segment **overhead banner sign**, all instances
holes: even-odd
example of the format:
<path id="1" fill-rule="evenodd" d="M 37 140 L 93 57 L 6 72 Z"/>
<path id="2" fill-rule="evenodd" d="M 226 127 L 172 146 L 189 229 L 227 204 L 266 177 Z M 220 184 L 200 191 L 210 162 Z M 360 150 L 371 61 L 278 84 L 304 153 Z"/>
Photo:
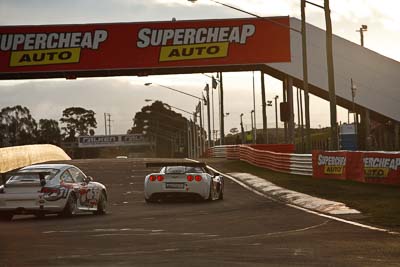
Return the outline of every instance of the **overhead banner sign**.
<path id="1" fill-rule="evenodd" d="M 13 74 L 18 74 L 17 78 L 32 77 L 32 74 L 55 73 L 63 77 L 69 73 L 76 73 L 89 72 L 99 76 L 103 73 L 131 70 L 141 70 L 163 68 L 198 67 L 237 65 L 248 65 L 290 61 L 290 46 L 289 17 L 271 17 L 263 19 L 235 19 L 133 23 L 92 24 L 72 25 L 8 26 L 0 27 L 0 78 L 4 79 Z"/>
<path id="2" fill-rule="evenodd" d="M 141 134 L 132 134 L 130 135 L 110 135 L 88 136 L 82 136 L 78 137 L 78 147 L 82 148 L 97 147 L 106 147 L 129 146 L 142 146 L 151 145 L 148 139 L 147 139 Z"/>

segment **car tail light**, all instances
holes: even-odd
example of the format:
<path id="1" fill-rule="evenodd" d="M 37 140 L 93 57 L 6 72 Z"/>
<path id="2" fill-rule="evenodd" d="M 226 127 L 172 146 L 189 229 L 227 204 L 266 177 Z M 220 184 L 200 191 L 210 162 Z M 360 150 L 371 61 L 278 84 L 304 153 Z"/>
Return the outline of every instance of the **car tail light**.
<path id="1" fill-rule="evenodd" d="M 41 189 L 41 193 L 50 194 L 54 193 L 55 194 L 59 194 L 60 192 L 59 188 L 44 187 Z"/>
<path id="2" fill-rule="evenodd" d="M 187 178 L 188 181 L 193 181 L 194 177 L 192 175 L 188 175 Z"/>
<path id="3" fill-rule="evenodd" d="M 150 181 L 155 181 L 157 179 L 155 175 L 152 175 L 149 177 Z"/>
<path id="4" fill-rule="evenodd" d="M 198 182 L 202 180 L 202 176 L 198 175 L 196 175 L 195 178 L 196 181 Z"/>
<path id="5" fill-rule="evenodd" d="M 158 175 L 157 178 L 158 181 L 163 181 L 164 180 L 164 176 L 160 175 Z"/>

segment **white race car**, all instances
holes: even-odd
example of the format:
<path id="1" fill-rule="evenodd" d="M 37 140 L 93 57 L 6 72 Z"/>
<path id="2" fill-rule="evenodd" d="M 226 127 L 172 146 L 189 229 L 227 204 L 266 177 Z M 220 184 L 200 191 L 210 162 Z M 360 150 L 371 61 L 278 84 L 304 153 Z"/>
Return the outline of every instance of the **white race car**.
<path id="1" fill-rule="evenodd" d="M 22 168 L 17 171 L 3 175 L 3 185 L 0 186 L 0 219 L 5 220 L 11 220 L 14 215 L 19 214 L 33 214 L 40 217 L 50 213 L 57 213 L 61 215 L 70 216 L 74 215 L 78 211 L 92 212 L 96 214 L 105 214 L 106 210 L 107 196 L 107 192 L 106 188 L 103 184 L 93 181 L 93 178 L 84 174 L 81 170 L 74 166 L 66 164 L 40 164 Z"/>
<path id="2" fill-rule="evenodd" d="M 194 196 L 206 200 L 212 200 L 223 199 L 224 182 L 223 177 L 218 174 L 213 172 L 207 167 L 205 163 L 179 162 L 158 162 L 154 163 L 147 163 L 146 167 L 162 167 L 158 172 L 149 174 L 145 177 L 144 186 L 144 196 L 146 202 L 156 202 L 161 199 L 169 198 L 173 198 L 185 196 Z"/>

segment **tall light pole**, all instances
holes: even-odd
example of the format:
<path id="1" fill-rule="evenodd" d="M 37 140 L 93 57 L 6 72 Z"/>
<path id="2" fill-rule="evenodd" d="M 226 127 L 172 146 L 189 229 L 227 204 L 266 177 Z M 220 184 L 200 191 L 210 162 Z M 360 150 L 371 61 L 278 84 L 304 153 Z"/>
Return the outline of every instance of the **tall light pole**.
<path id="1" fill-rule="evenodd" d="M 107 113 L 104 113 L 104 117 L 105 129 L 105 135 L 107 135 Z"/>
<path id="2" fill-rule="evenodd" d="M 357 88 L 353 81 L 352 77 L 351 80 L 351 85 L 352 103 L 352 110 L 354 118 L 355 130 L 356 135 L 358 136 L 358 115 L 355 108 L 355 100 L 356 92 Z M 358 140 L 358 137 L 357 138 Z"/>
<path id="3" fill-rule="evenodd" d="M 256 140 L 255 138 L 256 132 L 255 130 L 253 117 L 255 112 L 254 110 L 251 110 L 251 126 L 253 139 L 252 137 L 253 140 L 252 141 L 254 144 Z"/>
<path id="4" fill-rule="evenodd" d="M 264 143 L 268 143 L 267 119 L 266 108 L 266 102 L 265 89 L 265 85 L 264 74 L 262 70 L 261 73 L 261 85 L 262 103 L 262 111 L 263 127 L 263 131 Z"/>
<path id="5" fill-rule="evenodd" d="M 278 119 L 277 104 L 277 100 L 279 97 L 277 94 L 274 98 L 275 102 L 275 121 L 276 127 L 275 132 L 276 138 L 275 142 L 278 143 Z"/>
<path id="6" fill-rule="evenodd" d="M 367 31 L 368 27 L 367 25 L 361 25 L 360 29 L 358 30 L 356 30 L 356 32 L 360 32 L 360 42 L 362 47 L 364 47 L 364 36 L 363 32 Z"/>
<path id="7" fill-rule="evenodd" d="M 306 145 L 305 149 L 308 154 L 311 150 L 311 143 L 310 122 L 309 99 L 308 76 L 308 67 L 307 50 L 306 27 L 306 23 L 305 10 L 306 2 L 305 0 L 301 0 L 301 19 L 302 49 L 302 55 L 303 61 L 302 59 L 303 67 L 303 87 L 305 98 L 305 112 L 306 130 L 305 128 L 306 136 Z"/>
<path id="8" fill-rule="evenodd" d="M 213 89 L 217 89 L 219 81 L 213 76 L 209 76 L 209 75 L 203 73 L 203 75 L 207 76 L 207 77 L 211 78 L 211 105 L 212 113 L 211 111 L 212 117 L 212 130 L 211 140 L 215 139 L 212 136 L 214 135 L 215 131 L 215 126 L 214 109 L 214 96 Z"/>
<path id="9" fill-rule="evenodd" d="M 241 136 L 242 144 L 245 144 L 245 136 L 243 124 L 243 120 L 242 118 L 244 114 L 242 112 L 240 115 L 240 120 L 241 132 Z"/>
<path id="10" fill-rule="evenodd" d="M 211 147 L 212 138 L 211 133 L 211 129 L 210 112 L 210 101 L 209 90 L 210 92 L 209 86 L 207 83 L 204 89 L 206 92 L 207 111 L 207 115 L 208 129 L 208 146 Z"/>
<path id="11" fill-rule="evenodd" d="M 333 57 L 332 36 L 332 28 L 331 21 L 329 4 L 329 0 L 324 0 L 324 4 L 326 27 L 326 53 L 327 57 L 328 79 L 329 96 L 330 106 L 330 122 L 331 126 L 330 133 L 331 142 L 330 147 L 331 150 L 338 150 L 338 142 L 337 121 L 336 98 L 335 88 L 334 73 Z"/>
<path id="12" fill-rule="evenodd" d="M 222 72 L 219 72 L 219 79 L 220 97 L 220 144 L 223 145 L 224 145 L 224 106 L 223 87 L 223 81 Z"/>
<path id="13" fill-rule="evenodd" d="M 324 6 L 319 5 L 309 1 L 301 0 L 302 16 L 302 28 L 303 50 L 303 81 L 306 82 L 304 78 L 308 79 L 307 75 L 304 75 L 304 71 L 307 70 L 307 62 L 305 62 L 307 55 L 307 53 L 304 47 L 306 47 L 306 40 L 305 17 L 305 3 L 308 3 L 314 6 L 324 9 L 326 26 L 326 53 L 327 59 L 328 81 L 329 98 L 330 106 L 330 150 L 338 150 L 337 121 L 336 98 L 335 88 L 334 75 L 333 55 L 332 40 L 332 28 L 330 12 L 330 4 L 329 0 L 324 0 Z M 309 109 L 308 92 L 308 84 L 304 88 L 307 92 L 305 90 L 305 108 L 306 130 L 306 147 L 310 149 L 311 141 L 308 122 L 310 121 L 308 119 L 309 114 L 308 107 Z"/>
<path id="14" fill-rule="evenodd" d="M 281 23 L 275 21 L 267 17 L 263 17 L 258 15 L 230 5 L 222 3 L 218 1 L 214 0 L 208 0 L 221 5 L 235 10 L 258 18 L 273 23 L 282 27 L 288 28 L 292 31 L 302 34 L 302 50 L 303 54 L 302 58 L 303 64 L 303 87 L 305 96 L 305 109 L 306 131 L 306 148 L 307 152 L 310 152 L 311 148 L 310 120 L 309 109 L 309 101 L 308 78 L 307 55 L 306 39 L 306 35 L 305 12 L 305 4 L 306 2 L 312 5 L 319 6 L 317 7 L 325 8 L 312 2 L 301 0 L 302 14 L 302 27 L 301 31 Z M 193 3 L 198 0 L 187 0 Z"/>
<path id="15" fill-rule="evenodd" d="M 257 129 L 256 123 L 256 119 L 255 102 L 255 85 L 254 74 L 254 70 L 252 73 L 252 78 L 253 94 L 253 107 L 254 119 L 254 123 L 255 133 L 256 131 L 256 127 Z M 257 140 L 256 135 L 257 134 L 253 135 L 253 142 L 256 143 L 257 143 Z"/>
<path id="16" fill-rule="evenodd" d="M 305 2 L 324 9 L 325 13 L 326 29 L 326 52 L 327 58 L 328 80 L 329 93 L 330 109 L 330 122 L 331 126 L 330 137 L 331 141 L 330 145 L 330 149 L 334 150 L 338 150 L 337 122 L 336 102 L 336 98 L 334 78 L 333 58 L 332 43 L 332 29 L 329 4 L 329 0 L 324 0 L 324 6 L 319 5 L 309 1 L 301 0 L 302 10 L 302 23 L 304 23 L 304 27 L 302 27 L 302 31 L 289 27 L 286 25 L 275 22 L 267 18 L 262 17 L 255 14 L 220 2 L 215 0 L 209 0 L 211 1 L 224 6 L 253 16 L 261 19 L 270 21 L 281 26 L 286 27 L 295 32 L 301 33 L 304 39 L 303 41 L 303 62 L 303 81 L 305 84 L 305 90 L 307 89 L 305 92 L 306 128 L 306 133 L 307 137 L 306 139 L 307 147 L 311 147 L 311 142 L 308 142 L 311 140 L 310 133 L 307 129 L 307 125 L 309 125 L 309 121 L 307 109 L 309 108 L 308 94 L 308 81 L 304 79 L 304 73 L 306 73 L 305 77 L 308 78 L 307 73 L 307 61 L 307 57 L 304 53 L 306 50 L 306 43 L 304 35 L 306 33 L 305 24 L 305 11 L 304 13 Z M 188 0 L 191 2 L 196 2 L 196 0 Z"/>
<path id="17" fill-rule="evenodd" d="M 265 115 L 265 121 L 266 119 L 265 127 L 266 125 L 265 130 L 266 130 L 265 139 L 266 137 L 265 143 L 268 144 L 269 144 L 269 139 L 268 128 L 267 123 L 268 125 L 268 118 L 266 113 Z M 266 104 L 266 106 L 271 107 L 272 105 L 272 100 L 268 100 Z"/>

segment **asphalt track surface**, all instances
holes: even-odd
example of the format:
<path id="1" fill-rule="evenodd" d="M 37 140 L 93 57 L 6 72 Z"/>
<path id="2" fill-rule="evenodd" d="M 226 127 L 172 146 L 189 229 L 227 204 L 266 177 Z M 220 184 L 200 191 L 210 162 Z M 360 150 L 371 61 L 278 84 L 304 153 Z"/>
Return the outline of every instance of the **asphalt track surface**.
<path id="1" fill-rule="evenodd" d="M 0 266 L 400 266 L 400 236 L 366 229 L 346 224 L 294 209 L 255 194 L 226 178 L 225 197 L 223 201 L 204 202 L 200 201 L 172 201 L 154 204 L 145 204 L 143 197 L 143 177 L 150 171 L 144 167 L 144 160 L 122 159 L 114 160 L 82 160 L 69 162 L 79 167 L 86 173 L 107 186 L 109 193 L 108 214 L 103 216 L 84 214 L 67 219 L 56 216 L 47 216 L 41 220 L 30 216 L 16 216 L 12 222 L 0 222 Z"/>

